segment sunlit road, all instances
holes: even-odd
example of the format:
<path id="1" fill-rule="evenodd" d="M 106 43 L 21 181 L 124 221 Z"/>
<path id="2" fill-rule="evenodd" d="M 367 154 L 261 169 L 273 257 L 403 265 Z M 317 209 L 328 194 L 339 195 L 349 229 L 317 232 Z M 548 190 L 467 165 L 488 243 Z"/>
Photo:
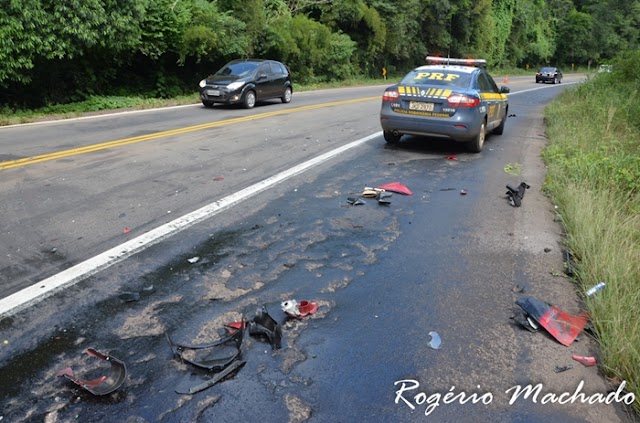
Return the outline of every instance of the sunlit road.
<path id="1" fill-rule="evenodd" d="M 539 333 L 534 335 L 510 325 L 516 284 L 527 287 L 528 293 L 555 300 L 565 295 L 549 270 L 563 269 L 555 227 L 539 190 L 544 172 L 536 153 L 545 142 L 541 107 L 580 78 L 568 75 L 561 86 L 539 86 L 527 78 L 511 78 L 510 117 L 504 135 L 489 137 L 483 154 L 467 154 L 462 146 L 410 136 L 397 146 L 387 146 L 378 134 L 381 86 L 296 94 L 288 106 L 274 101 L 251 110 L 199 106 L 0 129 L 0 185 L 2 297 L 9 298 L 32 286 L 35 291 L 53 280 L 64 280 L 46 299 L 35 298 L 29 306 L 0 320 L 0 385 L 3 421 L 134 421 L 138 422 L 281 421 L 491 421 L 528 422 L 617 421 L 614 406 L 536 404 L 526 399 L 510 405 L 506 389 L 518 384 L 542 383 L 555 392 L 574 388 L 580 380 L 587 380 L 589 392 L 607 388 L 585 368 L 556 376 L 551 360 L 590 347 L 586 339 L 568 349 Z M 252 316 L 262 304 L 282 326 L 282 349 L 273 350 L 266 340 L 246 335 L 242 345 L 243 366 L 234 377 L 195 395 L 178 395 L 175 388 L 199 382 L 209 375 L 173 357 L 166 335 L 181 343 L 208 343 L 223 334 L 225 324 Z M 98 398 L 55 374 L 70 365 L 78 374 L 96 378 L 97 361 L 82 352 L 92 347 L 126 362 L 128 377 L 116 392 Z M 370 200 L 363 206 L 349 206 L 346 199 L 369 187 L 399 180 L 413 191 L 413 196 L 393 195 L 387 207 Z M 430 413 L 415 395 L 451 391 L 492 395 L 488 403 L 442 404 Z M 286 320 L 279 303 L 288 299 L 317 301 L 318 313 L 299 320 Z M 524 178 L 532 185 L 520 209 L 511 208 L 504 197 L 504 184 L 518 184 Z M 416 380 L 421 386 L 406 396 L 414 409 L 396 396 L 400 380 Z M 523 172 L 515 177 L 502 171 L 507 163 L 521 163 Z M 431 330 L 442 337 L 442 349 L 428 348 Z M 79 270 L 76 279 L 55 278 L 74 268 Z"/>

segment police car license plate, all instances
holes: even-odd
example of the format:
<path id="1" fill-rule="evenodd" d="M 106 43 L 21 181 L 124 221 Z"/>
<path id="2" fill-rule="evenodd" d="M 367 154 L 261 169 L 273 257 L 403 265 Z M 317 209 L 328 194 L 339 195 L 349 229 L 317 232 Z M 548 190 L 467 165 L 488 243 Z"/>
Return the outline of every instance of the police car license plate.
<path id="1" fill-rule="evenodd" d="M 409 105 L 409 109 L 412 110 L 422 111 L 426 111 L 430 112 L 434 110 L 434 103 L 412 101 L 411 101 L 410 101 Z"/>
<path id="2" fill-rule="evenodd" d="M 218 90 L 207 90 L 207 95 L 210 96 L 220 96 L 220 91 Z"/>

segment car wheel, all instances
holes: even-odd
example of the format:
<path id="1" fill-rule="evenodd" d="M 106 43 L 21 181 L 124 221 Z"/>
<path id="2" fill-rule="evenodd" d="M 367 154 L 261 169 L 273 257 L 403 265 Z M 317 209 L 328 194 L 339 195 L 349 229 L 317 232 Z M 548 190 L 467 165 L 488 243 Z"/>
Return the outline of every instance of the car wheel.
<path id="1" fill-rule="evenodd" d="M 402 136 L 401 134 L 394 135 L 394 133 L 390 131 L 383 131 L 383 136 L 386 142 L 389 143 L 394 144 L 399 142 Z"/>
<path id="2" fill-rule="evenodd" d="M 292 91 L 291 87 L 286 87 L 282 96 L 281 99 L 283 103 L 290 103 L 292 99 Z"/>
<path id="3" fill-rule="evenodd" d="M 214 104 L 213 102 L 207 101 L 202 101 L 202 103 L 205 107 L 210 108 L 212 108 Z"/>
<path id="4" fill-rule="evenodd" d="M 486 134 L 485 133 L 485 122 L 484 120 L 477 135 L 473 140 L 469 142 L 468 147 L 469 145 L 469 150 L 474 153 L 478 153 L 482 151 L 485 139 Z"/>
<path id="5" fill-rule="evenodd" d="M 245 93 L 245 95 L 243 101 L 243 107 L 246 109 L 250 109 L 254 107 L 256 102 L 256 96 L 254 91 L 250 90 Z"/>
<path id="6" fill-rule="evenodd" d="M 558 79 L 559 78 L 555 77 L 552 82 L 554 84 L 558 83 Z"/>
<path id="7" fill-rule="evenodd" d="M 505 126 L 508 114 L 508 110 L 505 110 L 505 112 L 501 122 L 500 125 L 493 130 L 493 134 L 500 135 L 502 135 L 504 131 Z"/>

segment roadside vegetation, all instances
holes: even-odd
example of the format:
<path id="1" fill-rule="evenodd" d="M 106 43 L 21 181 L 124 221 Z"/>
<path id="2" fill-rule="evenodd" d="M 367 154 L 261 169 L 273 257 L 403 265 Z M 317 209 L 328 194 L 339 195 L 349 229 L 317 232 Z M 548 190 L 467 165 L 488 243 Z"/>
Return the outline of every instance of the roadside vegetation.
<path id="1" fill-rule="evenodd" d="M 354 78 L 380 78 L 384 68 L 391 75 L 401 75 L 423 61 L 426 55 L 484 58 L 493 69 L 514 67 L 531 70 L 540 65 L 558 65 L 566 68 L 604 63 L 622 51 L 637 49 L 640 45 L 640 9 L 637 1 L 603 0 L 449 0 L 445 1 L 403 0 L 178 0 L 101 0 L 66 2 L 43 0 L 11 0 L 0 6 L 0 41 L 0 60 L 0 108 L 14 111 L 35 109 L 60 104 L 108 101 L 122 103 L 124 97 L 161 98 L 167 99 L 192 93 L 200 80 L 232 59 L 255 57 L 279 60 L 289 66 L 296 84 L 334 83 Z"/>
<path id="2" fill-rule="evenodd" d="M 543 154 L 548 170 L 545 188 L 556 205 L 566 232 L 566 246 L 575 258 L 575 280 L 581 293 L 601 281 L 606 283 L 605 289 L 585 299 L 601 348 L 600 363 L 606 375 L 618 383 L 626 381 L 628 390 L 640 398 L 640 96 L 640 52 L 636 51 L 614 61 L 613 72 L 597 74 L 576 89 L 567 91 L 546 108 L 545 114 L 549 143 Z M 636 409 L 640 410 L 636 399 Z"/>

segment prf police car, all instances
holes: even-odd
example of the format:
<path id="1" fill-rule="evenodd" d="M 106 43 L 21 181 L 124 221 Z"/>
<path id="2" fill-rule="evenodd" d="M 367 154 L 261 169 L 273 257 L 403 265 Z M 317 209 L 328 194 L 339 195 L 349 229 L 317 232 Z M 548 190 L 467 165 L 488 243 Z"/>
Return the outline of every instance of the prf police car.
<path id="1" fill-rule="evenodd" d="M 398 143 L 403 134 L 444 138 L 466 143 L 472 152 L 482 152 L 486 134 L 491 131 L 499 135 L 503 133 L 508 113 L 507 87 L 498 88 L 493 79 L 484 68 L 486 64 L 485 60 L 443 58 L 427 56 L 427 65 L 418 67 L 410 72 L 396 85 L 387 88 L 383 95 L 380 118 L 385 140 L 390 143 Z"/>

